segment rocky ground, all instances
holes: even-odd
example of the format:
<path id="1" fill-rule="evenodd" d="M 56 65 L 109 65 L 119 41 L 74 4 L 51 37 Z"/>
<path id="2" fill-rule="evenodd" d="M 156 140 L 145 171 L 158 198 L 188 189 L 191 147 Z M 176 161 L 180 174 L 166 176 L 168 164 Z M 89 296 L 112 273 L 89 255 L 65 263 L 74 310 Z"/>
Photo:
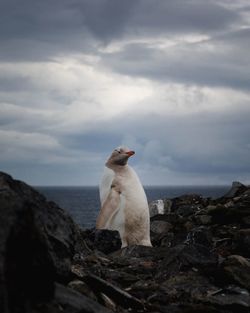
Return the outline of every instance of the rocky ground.
<path id="1" fill-rule="evenodd" d="M 133 246 L 122 249 L 118 233 L 109 231 L 83 230 L 73 222 L 70 216 L 52 202 L 47 202 L 44 197 L 25 183 L 14 180 L 6 174 L 0 172 L 0 312 L 68 313 L 99 312 L 155 312 L 181 313 L 192 312 L 213 313 L 250 312 L 250 188 L 236 182 L 224 197 L 215 200 L 197 195 L 187 195 L 151 204 L 151 236 L 153 247 Z"/>

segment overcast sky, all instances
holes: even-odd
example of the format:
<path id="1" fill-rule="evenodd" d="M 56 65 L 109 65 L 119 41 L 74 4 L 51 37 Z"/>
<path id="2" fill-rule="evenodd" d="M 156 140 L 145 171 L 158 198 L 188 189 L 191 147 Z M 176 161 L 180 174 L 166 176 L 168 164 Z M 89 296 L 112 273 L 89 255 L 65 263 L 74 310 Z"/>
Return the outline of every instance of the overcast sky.
<path id="1" fill-rule="evenodd" d="M 234 179 L 250 184 L 250 0 L 78 0 L 0 0 L 0 158 L 1 170 L 34 185 L 98 185 L 105 161 L 114 148 L 122 144 L 128 146 L 137 153 L 130 159 L 130 163 L 137 171 L 144 185 L 209 184 L 230 184 Z"/>

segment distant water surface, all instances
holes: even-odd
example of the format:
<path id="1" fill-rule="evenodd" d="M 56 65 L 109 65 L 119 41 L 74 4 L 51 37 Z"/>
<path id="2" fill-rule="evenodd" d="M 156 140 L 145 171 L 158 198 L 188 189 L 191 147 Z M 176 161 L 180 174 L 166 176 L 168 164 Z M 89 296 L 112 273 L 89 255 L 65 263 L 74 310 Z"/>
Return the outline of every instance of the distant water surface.
<path id="1" fill-rule="evenodd" d="M 78 224 L 85 228 L 89 228 L 93 227 L 100 207 L 99 194 L 98 187 L 40 187 L 34 187 L 43 194 L 48 200 L 53 201 L 68 212 Z M 149 202 L 159 199 L 172 198 L 185 194 L 193 194 L 191 193 L 199 194 L 205 197 L 209 197 L 216 198 L 221 196 L 227 192 L 230 188 L 229 186 L 170 186 L 162 187 L 164 186 L 155 187 L 149 186 L 144 188 Z"/>

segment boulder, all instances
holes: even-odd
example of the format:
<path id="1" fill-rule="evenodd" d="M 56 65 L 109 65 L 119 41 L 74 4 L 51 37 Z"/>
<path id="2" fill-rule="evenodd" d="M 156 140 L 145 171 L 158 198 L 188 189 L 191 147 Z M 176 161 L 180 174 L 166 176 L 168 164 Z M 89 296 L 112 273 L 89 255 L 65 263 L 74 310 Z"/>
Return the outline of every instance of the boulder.
<path id="1" fill-rule="evenodd" d="M 41 301 L 47 301 L 53 297 L 54 291 L 54 281 L 63 282 L 69 281 L 71 274 L 71 263 L 75 252 L 84 253 L 84 247 L 81 235 L 81 230 L 73 221 L 71 217 L 54 203 L 45 201 L 47 200 L 35 190 L 23 182 L 12 179 L 12 177 L 4 173 L 0 172 L 0 206 L 1 210 L 0 223 L 0 312 L 5 312 L 8 307 L 10 312 L 26 311 L 24 308 Z"/>
<path id="2" fill-rule="evenodd" d="M 250 258 L 250 228 L 246 228 L 248 229 L 241 229 L 237 231 L 234 237 L 233 243 L 234 251 L 238 254 L 243 256 L 247 258 Z"/>
<path id="3" fill-rule="evenodd" d="M 236 197 L 241 194 L 248 189 L 247 188 L 244 184 L 243 184 L 239 182 L 236 181 L 232 183 L 232 187 L 231 188 L 223 197 L 224 198 L 232 198 Z"/>
<path id="4" fill-rule="evenodd" d="M 160 221 L 154 220 L 156 221 L 152 221 L 150 225 L 150 230 L 155 233 L 158 234 L 164 234 L 166 233 L 174 227 L 168 222 L 166 221 Z"/>
<path id="5" fill-rule="evenodd" d="M 233 283 L 237 283 L 241 285 L 241 286 L 245 288 L 250 289 L 250 262 L 245 258 L 239 255 L 231 255 L 225 259 L 222 264 L 223 270 L 224 270 L 226 275 Z"/>

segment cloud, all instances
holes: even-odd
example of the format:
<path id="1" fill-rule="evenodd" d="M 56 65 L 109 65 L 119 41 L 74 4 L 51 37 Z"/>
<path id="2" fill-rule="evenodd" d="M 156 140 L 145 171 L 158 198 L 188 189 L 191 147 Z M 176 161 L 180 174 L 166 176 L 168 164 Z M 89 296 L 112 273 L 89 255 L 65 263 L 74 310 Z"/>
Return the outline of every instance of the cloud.
<path id="1" fill-rule="evenodd" d="M 240 89 L 249 90 L 250 76 L 247 65 L 249 62 L 249 40 L 250 28 L 231 32 L 214 38 L 191 43 L 183 42 L 164 47 L 164 39 L 160 45 L 158 39 L 155 46 L 151 43 L 136 43 L 128 44 L 119 51 L 111 53 L 105 53 L 102 58 L 102 64 L 119 73 L 126 75 L 148 78 L 148 79 L 157 80 L 168 83 L 174 82 L 178 83 L 217 87 L 216 86 Z"/>
<path id="2" fill-rule="evenodd" d="M 1 26 L 0 32 L 1 49 L 0 60 L 0 154 L 2 169 L 8 171 L 17 177 L 35 184 L 98 184 L 104 163 L 114 147 L 124 144 L 136 150 L 136 155 L 130 160 L 145 184 L 199 184 L 228 183 L 232 180 L 241 180 L 248 183 L 250 174 L 249 153 L 250 146 L 249 137 L 249 52 L 250 12 L 248 2 L 243 0 L 234 3 L 224 0 L 206 2 L 197 0 L 179 1 L 157 1 L 74 0 L 70 2 L 58 0 L 34 2 L 30 0 L 23 2 L 13 0 L 0 2 Z"/>

